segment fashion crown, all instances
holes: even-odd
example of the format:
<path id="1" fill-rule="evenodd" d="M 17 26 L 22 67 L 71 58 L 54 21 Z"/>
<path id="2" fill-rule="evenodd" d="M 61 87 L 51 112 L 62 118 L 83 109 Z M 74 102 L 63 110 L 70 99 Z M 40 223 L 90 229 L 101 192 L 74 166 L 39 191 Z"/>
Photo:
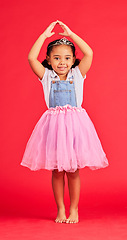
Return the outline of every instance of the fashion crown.
<path id="1" fill-rule="evenodd" d="M 52 46 L 63 45 L 68 45 L 73 46 L 75 45 L 66 38 L 64 37 L 54 43 L 48 46 L 48 48 Z"/>

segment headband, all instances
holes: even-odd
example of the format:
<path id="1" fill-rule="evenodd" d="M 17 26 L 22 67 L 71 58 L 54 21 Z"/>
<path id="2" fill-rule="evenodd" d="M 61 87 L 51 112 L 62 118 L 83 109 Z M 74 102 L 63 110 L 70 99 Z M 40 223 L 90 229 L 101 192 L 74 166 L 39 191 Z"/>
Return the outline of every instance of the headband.
<path id="1" fill-rule="evenodd" d="M 74 44 L 64 37 L 63 38 L 57 41 L 53 44 L 49 45 L 48 48 L 50 48 L 52 46 L 65 45 L 74 46 Z"/>

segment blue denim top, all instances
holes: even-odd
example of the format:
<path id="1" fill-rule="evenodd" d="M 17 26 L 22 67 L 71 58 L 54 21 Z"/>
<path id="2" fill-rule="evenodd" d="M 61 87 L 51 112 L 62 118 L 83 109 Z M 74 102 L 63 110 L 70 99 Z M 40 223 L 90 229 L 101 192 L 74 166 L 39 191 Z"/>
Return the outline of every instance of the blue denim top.
<path id="1" fill-rule="evenodd" d="M 69 81 L 65 80 L 60 80 L 54 81 L 56 80 L 51 81 L 51 85 L 49 97 L 49 109 L 50 107 L 63 106 L 67 104 L 70 104 L 72 106 L 77 106 L 75 90 L 75 84 L 74 86 L 73 75 L 70 79 L 69 77 Z"/>

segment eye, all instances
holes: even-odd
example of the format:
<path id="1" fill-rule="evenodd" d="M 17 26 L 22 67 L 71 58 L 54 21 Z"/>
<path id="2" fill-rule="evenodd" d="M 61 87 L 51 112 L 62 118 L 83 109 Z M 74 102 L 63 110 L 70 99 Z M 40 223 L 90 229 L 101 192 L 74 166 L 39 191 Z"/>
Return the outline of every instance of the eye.
<path id="1" fill-rule="evenodd" d="M 66 60 L 69 60 L 70 58 L 71 57 L 66 57 Z"/>
<path id="2" fill-rule="evenodd" d="M 56 60 L 59 60 L 59 57 L 55 57 Z"/>

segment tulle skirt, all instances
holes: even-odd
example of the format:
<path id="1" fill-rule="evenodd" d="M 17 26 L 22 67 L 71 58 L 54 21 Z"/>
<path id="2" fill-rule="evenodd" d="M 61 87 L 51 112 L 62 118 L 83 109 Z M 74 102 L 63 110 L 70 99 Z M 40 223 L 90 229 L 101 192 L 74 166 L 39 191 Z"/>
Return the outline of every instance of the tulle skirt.
<path id="1" fill-rule="evenodd" d="M 93 170 L 107 167 L 109 164 L 94 126 L 85 109 L 81 107 L 73 107 L 68 104 L 64 106 L 57 106 L 54 108 L 50 108 L 44 112 L 39 120 L 35 126 L 29 139 L 26 145 L 26 148 L 22 160 L 21 165 L 29 168 L 34 171 L 42 169 L 52 170 L 57 169 L 60 171 L 74 172 L 78 169 L 88 167 Z"/>

